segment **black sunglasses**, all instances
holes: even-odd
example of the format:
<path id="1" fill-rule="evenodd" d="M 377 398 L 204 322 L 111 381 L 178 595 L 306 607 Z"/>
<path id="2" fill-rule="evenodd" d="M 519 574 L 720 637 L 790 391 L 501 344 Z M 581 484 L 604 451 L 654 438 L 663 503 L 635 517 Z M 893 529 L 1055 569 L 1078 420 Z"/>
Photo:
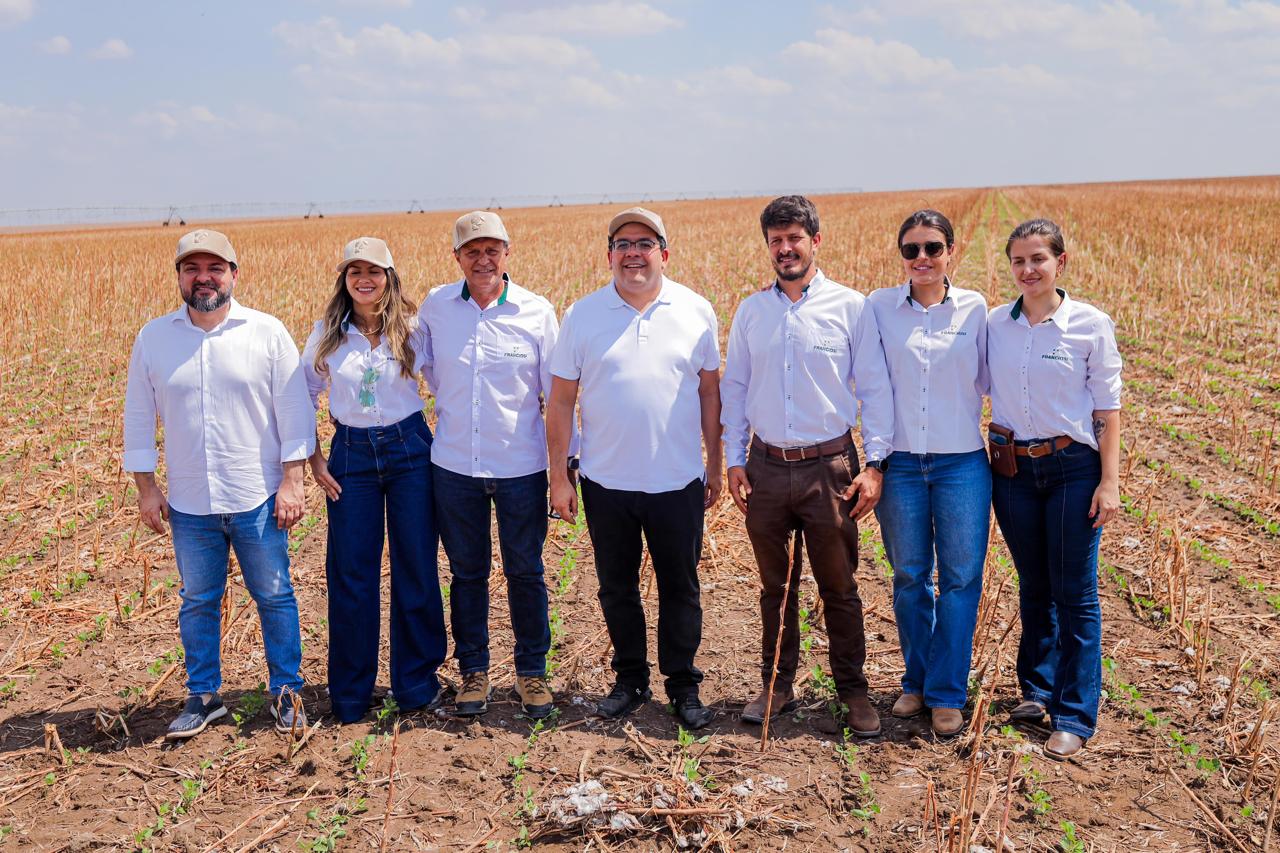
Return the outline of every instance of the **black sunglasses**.
<path id="1" fill-rule="evenodd" d="M 944 243 L 939 241 L 930 241 L 922 244 L 916 243 L 907 243 L 899 246 L 902 257 L 906 260 L 915 260 L 920 254 L 922 250 L 929 258 L 937 258 L 942 254 L 946 247 Z"/>

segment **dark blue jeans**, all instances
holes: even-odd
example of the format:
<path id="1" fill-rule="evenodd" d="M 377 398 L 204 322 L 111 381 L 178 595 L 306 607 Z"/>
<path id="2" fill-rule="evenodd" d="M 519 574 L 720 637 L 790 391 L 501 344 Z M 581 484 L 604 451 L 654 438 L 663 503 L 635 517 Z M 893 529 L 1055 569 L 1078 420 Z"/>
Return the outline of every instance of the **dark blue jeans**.
<path id="1" fill-rule="evenodd" d="M 441 540 L 449 560 L 452 577 L 450 592 L 450 618 L 459 670 L 463 674 L 488 670 L 490 663 L 488 620 L 492 545 L 490 535 L 490 506 L 496 510 L 502 565 L 507 585 L 507 596 L 515 644 L 514 665 L 519 676 L 544 676 L 551 641 L 542 551 L 548 529 L 547 506 L 548 479 L 545 471 L 514 478 L 489 478 L 465 476 L 433 464 L 434 497 Z"/>
<path id="2" fill-rule="evenodd" d="M 1017 456 L 1018 472 L 1013 478 L 993 476 L 993 504 L 1000 529 L 1012 555 L 1019 579 L 1022 632 L 1016 664 L 1023 697 L 1047 706 L 1054 728 L 1088 738 L 1095 732 L 1101 685 L 1101 614 L 1097 588 L 1097 563 L 1101 529 L 1094 529 L 1088 514 L 1093 494 L 1101 479 L 1100 454 L 1083 443 L 1073 443 L 1055 454 L 1039 458 Z"/>
<path id="3" fill-rule="evenodd" d="M 343 723 L 360 719 L 369 709 L 377 673 L 380 626 L 380 587 L 384 523 L 390 550 L 390 671 L 392 692 L 401 707 L 419 707 L 433 701 L 439 690 L 436 670 L 446 657 L 446 638 L 437 571 L 437 538 L 434 519 L 430 465 L 431 433 L 420 413 L 390 426 L 361 429 L 338 425 L 332 444 L 328 468 L 343 489 L 338 501 L 328 501 L 329 689 L 334 713 Z"/>

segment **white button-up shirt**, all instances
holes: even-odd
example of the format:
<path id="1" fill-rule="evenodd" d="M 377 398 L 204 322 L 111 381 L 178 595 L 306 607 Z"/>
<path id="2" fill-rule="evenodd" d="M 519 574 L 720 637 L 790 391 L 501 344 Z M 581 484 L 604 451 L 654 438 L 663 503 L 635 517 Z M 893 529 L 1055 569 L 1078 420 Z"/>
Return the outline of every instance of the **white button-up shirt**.
<path id="1" fill-rule="evenodd" d="M 1073 300 L 1062 290 L 1062 302 L 1053 315 L 1033 327 L 1022 312 L 1022 298 L 991 310 L 988 322 L 988 360 L 991 382 L 992 421 L 1013 430 L 1016 440 L 1045 439 L 1064 435 L 1097 449 L 1098 444 L 1092 428 L 1092 412 L 1120 409 L 1122 360 L 1116 344 L 1113 321 L 1106 313 L 1086 303 Z"/>
<path id="2" fill-rule="evenodd" d="M 319 409 L 318 397 L 327 387 L 329 414 L 346 427 L 365 428 L 390 425 L 423 410 L 417 378 L 409 379 L 402 375 L 400 362 L 383 334 L 377 347 L 373 347 L 353 323 L 349 314 L 343 321 L 345 336 L 337 348 L 326 357 L 327 377 L 315 369 L 315 357 L 324 329 L 323 321 L 317 322 L 304 347 L 302 363 L 312 404 Z M 411 319 L 409 341 L 415 355 L 414 376 L 424 372 L 430 358 L 417 317 Z"/>
<path id="3" fill-rule="evenodd" d="M 721 385 L 723 433 L 728 467 L 745 465 L 749 438 L 753 431 L 763 442 L 780 447 L 802 447 L 829 441 L 847 433 L 858 422 L 858 402 L 862 403 L 861 430 L 866 458 L 873 461 L 885 458 L 891 452 L 893 397 L 875 318 L 863 295 L 818 273 L 806 288 L 800 300 L 793 302 L 776 286 L 745 298 L 736 312 L 730 332 L 725 370 Z"/>
<path id="4" fill-rule="evenodd" d="M 307 459 L 314 447 L 315 421 L 296 345 L 281 322 L 270 315 L 244 307 L 233 299 L 226 319 L 208 333 L 191 323 L 186 305 L 145 325 L 135 339 L 129 370 L 124 411 L 124 470 L 132 472 L 154 472 L 158 462 L 155 437 L 157 413 L 163 425 L 169 505 L 184 513 L 202 515 L 243 512 L 259 506 L 278 489 L 283 477 L 282 462 Z"/>
<path id="5" fill-rule="evenodd" d="M 948 284 L 943 302 L 926 308 L 912 298 L 910 282 L 897 286 L 876 290 L 867 297 L 876 319 L 893 388 L 894 408 L 893 450 L 917 454 L 970 452 L 984 448 L 980 425 L 983 395 L 988 391 L 986 331 L 987 307 L 985 299 L 978 293 Z"/>
<path id="6" fill-rule="evenodd" d="M 678 490 L 705 474 L 701 441 L 700 370 L 718 370 L 720 363 L 716 314 L 708 301 L 690 289 L 664 277 L 658 297 L 641 313 L 620 297 L 613 282 L 574 303 L 566 313 L 551 367 L 555 376 L 580 382 L 580 409 L 582 421 L 581 474 L 606 488 L 654 493 Z"/>
<path id="7" fill-rule="evenodd" d="M 483 310 L 474 302 L 464 279 L 434 288 L 420 307 L 420 319 L 426 332 L 431 364 L 429 378 L 436 400 L 437 428 L 431 461 L 452 472 L 470 477 L 511 478 L 546 470 L 548 466 L 543 400 L 551 395 L 550 360 L 559 332 L 553 306 L 544 298 L 508 280 L 501 295 Z M 577 454 L 576 428 L 569 454 Z"/>

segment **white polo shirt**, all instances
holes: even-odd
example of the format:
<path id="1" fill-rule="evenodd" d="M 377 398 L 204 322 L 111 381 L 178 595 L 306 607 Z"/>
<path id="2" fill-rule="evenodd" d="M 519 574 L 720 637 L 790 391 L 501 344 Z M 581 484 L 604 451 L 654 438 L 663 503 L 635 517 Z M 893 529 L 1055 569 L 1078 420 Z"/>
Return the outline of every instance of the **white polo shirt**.
<path id="1" fill-rule="evenodd" d="M 894 406 L 893 450 L 917 454 L 971 452 L 985 447 L 980 425 L 983 397 L 989 386 L 986 363 L 987 306 L 983 295 L 948 284 L 943 302 L 926 308 L 911 298 L 911 283 L 875 290 L 867 298 L 874 311 L 893 388 Z"/>
<path id="2" fill-rule="evenodd" d="M 282 323 L 273 316 L 242 306 L 233 299 L 226 319 L 208 333 L 191 323 L 187 306 L 146 323 L 135 339 L 129 368 L 124 411 L 124 470 L 132 472 L 155 472 L 158 461 L 155 438 L 157 414 L 163 424 L 169 505 L 183 513 L 201 515 L 243 512 L 259 506 L 277 491 L 283 478 L 282 462 L 305 460 L 313 450 L 316 423 L 296 345 Z"/>
<path id="3" fill-rule="evenodd" d="M 1098 444 L 1092 428 L 1092 412 L 1121 409 L 1121 358 L 1116 344 L 1113 321 L 1107 314 L 1089 304 L 1070 299 L 1065 291 L 1058 290 L 1064 299 L 1053 315 L 1033 327 L 1022 313 L 1022 299 L 994 308 L 989 315 L 987 344 L 991 386 L 992 421 L 1012 429 L 1017 440 L 1044 439 L 1064 435 L 1097 449 Z"/>
<path id="4" fill-rule="evenodd" d="M 567 310 L 551 365 L 553 375 L 580 382 L 579 404 L 582 421 L 581 474 L 606 488 L 651 493 L 674 491 L 705 475 L 701 441 L 700 370 L 718 370 L 720 363 L 716 316 L 709 302 L 688 288 L 664 277 L 658 297 L 641 313 L 624 301 L 612 282 L 576 302 Z"/>
<path id="5" fill-rule="evenodd" d="M 366 337 L 352 324 L 349 315 L 342 323 L 346 334 L 337 349 L 325 358 L 329 375 L 322 375 L 315 369 L 315 357 L 323 332 L 323 321 L 317 322 L 304 347 L 302 363 L 312 403 L 318 409 L 319 394 L 327 388 L 329 393 L 329 413 L 340 423 L 349 427 L 366 428 L 390 425 L 422 411 L 423 405 L 416 376 L 424 371 L 430 360 L 424 334 L 416 317 L 411 318 L 410 345 L 415 354 L 414 369 L 415 379 L 402 376 L 400 362 L 383 335 L 377 347 L 371 347 Z"/>
<path id="6" fill-rule="evenodd" d="M 508 280 L 500 297 L 481 310 L 470 295 L 465 279 L 433 288 L 418 312 L 426 333 L 430 364 L 429 379 L 435 398 L 438 421 L 431 461 L 454 473 L 472 477 L 511 478 L 547 470 L 548 465 L 543 402 L 551 394 L 550 359 L 559 333 L 554 308 L 546 299 Z M 576 427 L 570 444 L 570 455 L 577 455 Z"/>
<path id="7" fill-rule="evenodd" d="M 752 431 L 768 444 L 780 447 L 800 447 L 826 442 L 847 433 L 858 422 L 860 401 L 864 451 L 869 460 L 881 460 L 890 454 L 893 423 L 893 396 L 874 315 L 863 295 L 818 273 L 794 304 L 776 285 L 746 298 L 737 309 L 730 332 L 725 372 L 721 384 L 723 432 L 727 466 L 744 466 Z"/>

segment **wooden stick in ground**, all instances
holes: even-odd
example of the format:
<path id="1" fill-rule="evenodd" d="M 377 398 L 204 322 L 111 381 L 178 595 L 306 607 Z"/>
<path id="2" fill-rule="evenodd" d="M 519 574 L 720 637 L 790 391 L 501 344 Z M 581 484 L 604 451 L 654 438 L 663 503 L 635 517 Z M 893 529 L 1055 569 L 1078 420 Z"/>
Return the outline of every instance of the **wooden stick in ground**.
<path id="1" fill-rule="evenodd" d="M 306 800 L 319 783 L 318 781 L 310 786 L 302 798 L 293 804 L 279 820 L 252 840 L 238 849 L 235 853 L 245 853 L 257 847 L 258 844 L 275 833 L 278 829 L 286 823 L 301 803 Z"/>
<path id="2" fill-rule="evenodd" d="M 1277 801 L 1280 796 L 1280 773 L 1278 773 L 1276 779 L 1273 783 L 1273 790 L 1267 820 L 1262 849 L 1264 853 L 1269 853 L 1270 847 L 1270 843 L 1277 805 Z"/>
<path id="3" fill-rule="evenodd" d="M 69 760 L 60 738 L 56 724 L 45 723 L 44 725 L 45 747 L 46 751 L 53 753 L 64 767 L 69 765 Z"/>
<path id="4" fill-rule="evenodd" d="M 394 806 L 398 736 L 401 722 L 397 720 L 393 728 L 393 732 L 388 775 L 388 791 L 387 798 L 378 850 L 382 853 L 386 850 L 390 816 Z"/>
<path id="5" fill-rule="evenodd" d="M 1003 807 L 1003 812 L 995 849 L 997 853 L 1003 853 L 1012 800 L 1013 782 L 1018 756 L 1017 752 L 1011 752 L 1006 781 L 1006 786 Z"/>
<path id="6" fill-rule="evenodd" d="M 800 535 L 798 531 L 794 535 L 788 534 L 788 556 L 783 589 L 783 594 L 778 613 L 778 624 L 773 654 L 770 680 L 768 686 L 760 745 L 760 751 L 767 749 L 769 728 L 773 707 L 774 693 L 779 666 L 781 647 L 785 631 L 786 610 L 790 593 L 791 581 L 798 549 Z"/>
<path id="7" fill-rule="evenodd" d="M 1166 773 L 1176 781 L 1179 786 L 1201 810 L 1217 830 L 1230 840 L 1236 849 L 1246 849 L 1243 845 L 1221 821 L 1213 811 L 1183 783 L 1171 767 L 1165 765 Z"/>

